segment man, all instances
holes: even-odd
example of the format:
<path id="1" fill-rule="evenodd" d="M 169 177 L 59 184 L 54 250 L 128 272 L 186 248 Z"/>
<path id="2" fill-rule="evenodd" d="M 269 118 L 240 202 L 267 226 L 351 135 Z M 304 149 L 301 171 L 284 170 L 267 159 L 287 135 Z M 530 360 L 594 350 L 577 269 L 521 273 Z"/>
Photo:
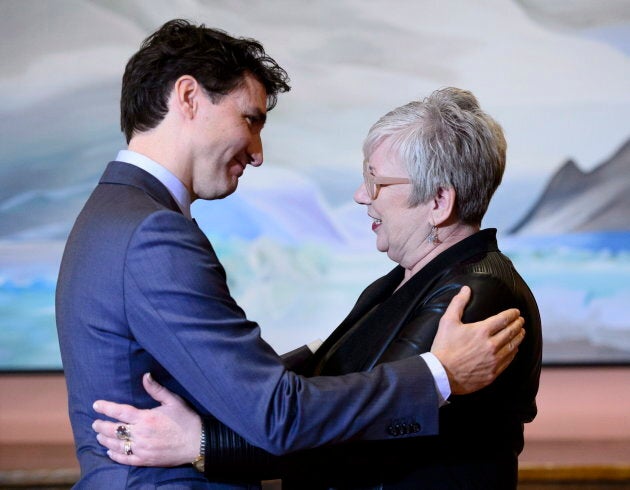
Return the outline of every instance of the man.
<path id="1" fill-rule="evenodd" d="M 68 239 L 57 286 L 57 324 L 69 395 L 69 410 L 82 473 L 79 488 L 182 488 L 242 488 L 207 482 L 191 465 L 174 468 L 133 468 L 113 463 L 96 441 L 90 425 L 97 416 L 91 406 L 95 399 L 106 399 L 146 408 L 156 405 L 140 384 L 142 374 L 149 371 L 163 384 L 189 401 L 200 414 L 210 414 L 246 437 L 256 445 L 276 454 L 354 438 L 377 439 L 434 434 L 437 429 L 438 393 L 435 386 L 444 376 L 441 397 L 473 391 L 489 383 L 512 359 L 523 334 L 517 311 L 512 310 L 474 327 L 462 328 L 458 321 L 447 320 L 430 354 L 379 367 L 369 374 L 304 379 L 287 370 L 284 361 L 260 338 L 258 325 L 248 320 L 228 292 L 224 271 L 209 242 L 190 217 L 190 202 L 196 199 L 218 199 L 233 193 L 246 165 L 260 166 L 263 160 L 261 131 L 278 93 L 288 90 L 286 73 L 264 51 L 259 43 L 174 19 L 150 36 L 128 63 L 122 81 L 121 124 L 129 146 L 108 167 L 82 211 Z M 133 455 L 132 436 L 121 426 L 121 452 Z M 414 429 L 403 435 L 387 430 L 396 420 Z"/>

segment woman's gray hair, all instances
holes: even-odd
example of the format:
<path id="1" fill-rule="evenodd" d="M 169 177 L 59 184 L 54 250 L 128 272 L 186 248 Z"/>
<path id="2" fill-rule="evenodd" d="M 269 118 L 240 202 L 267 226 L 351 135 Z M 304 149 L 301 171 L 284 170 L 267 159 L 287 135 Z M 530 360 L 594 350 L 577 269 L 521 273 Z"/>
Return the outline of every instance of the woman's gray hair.
<path id="1" fill-rule="evenodd" d="M 460 222 L 479 225 L 486 211 L 491 198 L 501 181 L 505 166 L 506 154 L 506 143 L 501 126 L 492 118 L 480 109 L 477 99 L 470 91 L 449 87 L 435 91 L 422 101 L 415 101 L 395 109 L 379 119 L 370 129 L 363 145 L 364 156 L 367 161 L 381 143 L 388 143 L 390 155 L 406 166 L 412 185 L 409 205 L 414 206 L 426 202 L 435 196 L 440 188 L 453 188 L 456 193 L 456 212 Z"/>

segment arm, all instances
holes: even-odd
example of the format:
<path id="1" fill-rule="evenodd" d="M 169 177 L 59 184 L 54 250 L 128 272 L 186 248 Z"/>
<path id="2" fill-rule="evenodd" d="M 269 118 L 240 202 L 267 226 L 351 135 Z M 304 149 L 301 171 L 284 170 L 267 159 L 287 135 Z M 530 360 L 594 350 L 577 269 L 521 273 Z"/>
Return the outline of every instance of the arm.
<path id="1" fill-rule="evenodd" d="M 284 354 L 281 357 L 287 369 L 298 374 L 303 374 L 302 372 L 305 366 L 312 357 L 315 351 L 322 345 L 322 341 L 318 339 L 303 346 L 302 346 Z"/>
<path id="2" fill-rule="evenodd" d="M 97 411 L 115 419 L 130 422 L 134 433 L 141 429 L 134 447 L 134 455 L 126 456 L 121 452 L 122 442 L 115 438 L 115 429 L 118 423 L 97 420 L 93 427 L 98 433 L 99 442 L 111 450 L 110 457 L 119 463 L 138 465 L 174 465 L 192 461 L 199 452 L 200 428 L 200 421 L 188 423 L 190 430 L 186 430 L 188 445 L 177 446 L 170 441 L 168 434 L 172 427 L 180 432 L 184 431 L 175 425 L 175 421 L 184 419 L 190 411 L 180 399 L 178 407 L 178 399 L 161 396 L 156 383 L 148 384 L 145 378 L 145 387 L 150 394 L 164 405 L 172 407 L 175 411 L 155 413 L 158 409 L 141 411 L 128 406 L 107 402 L 99 401 L 95 407 Z M 230 430 L 209 418 L 205 423 L 210 444 L 207 448 L 209 456 L 206 466 L 206 474 L 225 474 L 226 458 L 242 458 L 239 463 L 260 467 L 261 463 L 266 472 L 270 469 L 277 470 L 268 459 L 269 455 L 234 435 L 228 435 Z M 493 332 L 506 322 L 509 317 L 502 315 L 495 316 L 479 325 L 462 325 L 459 319 L 468 298 L 469 292 L 466 288 L 451 304 L 443 319 L 444 327 L 450 329 L 446 336 L 457 346 L 461 340 L 458 336 L 463 333 L 464 342 L 469 342 L 469 330 L 481 329 L 494 322 Z M 499 330 L 492 338 L 494 352 L 503 352 L 510 339 L 510 329 Z M 233 441 L 232 445 L 221 446 L 216 441 Z M 522 325 L 522 318 L 509 325 L 516 327 Z M 515 348 L 520 341 L 521 337 L 516 337 L 513 342 Z M 149 414 L 162 416 L 161 420 Z M 267 478 L 262 473 L 256 476 Z M 222 448 L 227 452 L 221 453 Z M 249 472 L 256 472 L 255 468 Z"/>
<path id="3" fill-rule="evenodd" d="M 192 463 L 202 451 L 200 445 L 202 425 L 205 429 L 207 436 L 204 450 L 212 464 L 206 466 L 219 471 L 212 476 L 237 477 L 239 480 L 277 478 L 279 465 L 282 459 L 250 444 L 243 438 L 211 416 L 202 418 L 188 406 L 184 400 L 159 384 L 147 372 L 142 379 L 144 388 L 151 397 L 161 404 L 156 408 L 141 410 L 128 405 L 99 401 L 94 404 L 95 410 L 115 419 L 128 421 L 124 425 L 128 428 L 133 451 L 131 455 L 125 455 L 122 449 L 124 441 L 116 437 L 116 430 L 122 423 L 96 420 L 93 424 L 99 443 L 108 448 L 108 456 L 119 463 L 137 466 L 175 466 Z"/>
<path id="4" fill-rule="evenodd" d="M 206 474 L 213 477 L 236 478 L 242 481 L 277 478 L 279 474 L 282 458 L 251 445 L 243 438 L 211 416 L 202 418 L 188 406 L 184 400 L 159 384 L 147 372 L 142 379 L 144 388 L 151 397 L 161 404 L 156 408 L 143 410 L 127 405 L 101 401 L 95 402 L 94 410 L 120 422 L 97 420 L 91 425 L 97 433 L 97 441 L 108 449 L 107 454 L 113 460 L 122 464 L 137 466 L 176 466 L 192 463 L 202 451 L 200 445 L 202 424 L 207 435 L 204 451 L 209 456 L 206 460 Z M 131 455 L 125 455 L 123 449 L 124 441 L 116 437 L 116 429 L 122 424 L 128 428 L 133 451 Z"/>
<path id="5" fill-rule="evenodd" d="M 137 229 L 126 255 L 125 283 L 126 313 L 133 336 L 164 370 L 153 371 L 159 381 L 177 394 L 185 396 L 201 414 L 211 414 L 246 437 L 248 441 L 273 453 L 282 453 L 354 438 L 375 439 L 392 437 L 386 430 L 392 418 L 414 419 L 421 425 L 423 433 L 435 433 L 437 429 L 437 398 L 431 375 L 422 359 L 411 359 L 382 366 L 368 374 L 306 379 L 288 371 L 280 358 L 261 338 L 258 325 L 248 320 L 230 295 L 225 280 L 225 274 L 205 236 L 190 223 L 171 213 L 155 213 Z"/>

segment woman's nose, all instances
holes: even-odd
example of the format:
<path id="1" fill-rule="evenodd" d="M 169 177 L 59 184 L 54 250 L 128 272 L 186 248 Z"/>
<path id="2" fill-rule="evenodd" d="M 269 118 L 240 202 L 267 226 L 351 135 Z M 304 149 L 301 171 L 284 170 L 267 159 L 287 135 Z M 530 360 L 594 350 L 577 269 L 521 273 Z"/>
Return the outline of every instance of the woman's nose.
<path id="1" fill-rule="evenodd" d="M 359 187 L 357 189 L 354 194 L 354 199 L 358 204 L 367 205 L 371 203 L 371 200 L 365 186 L 365 183 L 361 183 Z"/>

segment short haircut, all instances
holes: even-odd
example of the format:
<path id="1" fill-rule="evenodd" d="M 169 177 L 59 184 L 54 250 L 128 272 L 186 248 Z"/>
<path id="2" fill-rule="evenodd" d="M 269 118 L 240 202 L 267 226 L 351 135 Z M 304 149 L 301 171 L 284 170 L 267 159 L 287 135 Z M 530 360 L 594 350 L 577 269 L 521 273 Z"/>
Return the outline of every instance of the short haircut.
<path id="1" fill-rule="evenodd" d="M 122 80 L 121 103 L 121 127 L 128 143 L 135 132 L 142 132 L 157 127 L 168 111 L 168 98 L 176 80 L 183 75 L 190 75 L 198 81 L 214 103 L 241 85 L 246 74 L 252 74 L 264 87 L 267 94 L 267 107 L 270 111 L 277 103 L 277 94 L 290 90 L 288 74 L 273 59 L 266 54 L 262 45 L 257 40 L 232 37 L 223 31 L 206 27 L 202 24 L 198 26 L 181 19 L 175 19 L 166 23 L 145 40 L 138 51 L 128 61 Z"/>
<path id="2" fill-rule="evenodd" d="M 423 100 L 411 102 L 388 113 L 377 121 L 369 131 L 363 146 L 364 157 L 368 160 L 377 147 L 384 143 L 390 145 L 390 154 L 406 167 L 412 184 L 409 205 L 414 206 L 426 202 L 435 196 L 439 188 L 456 190 L 456 213 L 460 221 L 469 224 L 480 225 L 491 198 L 502 179 L 506 158 L 506 143 L 501 126 L 491 117 L 480 109 L 477 99 L 470 91 L 449 87 L 436 91 Z"/>

